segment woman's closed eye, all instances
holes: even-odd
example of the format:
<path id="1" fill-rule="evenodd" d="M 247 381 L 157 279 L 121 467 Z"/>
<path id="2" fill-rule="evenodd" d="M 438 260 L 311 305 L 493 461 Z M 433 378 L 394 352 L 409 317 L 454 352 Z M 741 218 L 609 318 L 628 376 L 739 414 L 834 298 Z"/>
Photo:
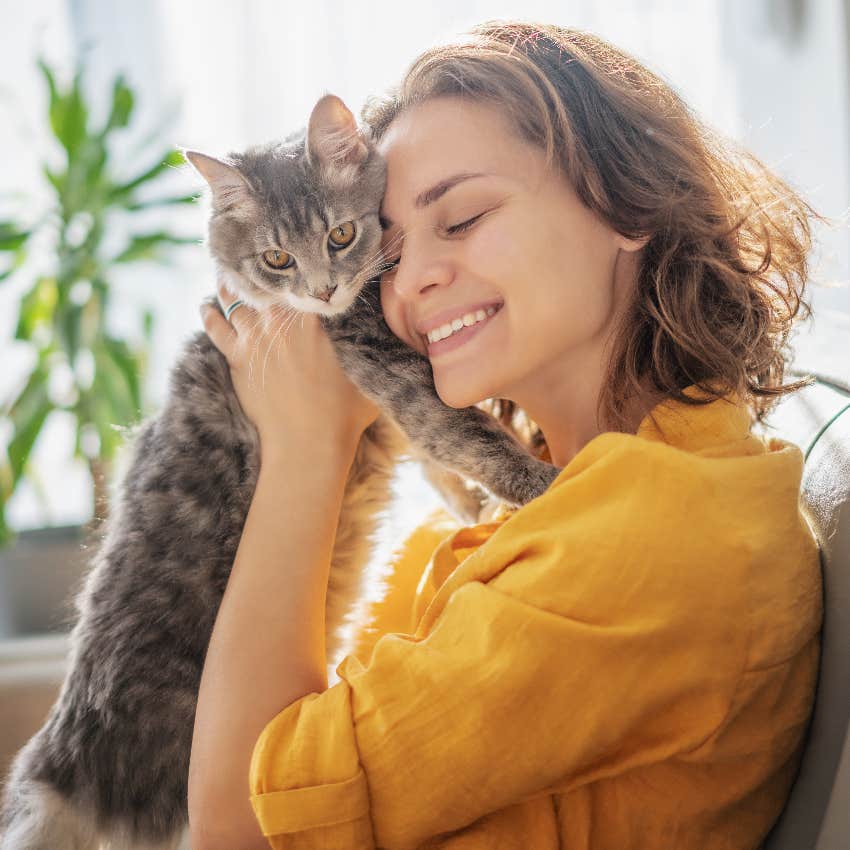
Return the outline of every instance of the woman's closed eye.
<path id="1" fill-rule="evenodd" d="M 446 232 L 450 235 L 454 235 L 468 229 L 487 213 L 486 211 L 476 215 L 471 218 L 446 228 Z"/>
<path id="2" fill-rule="evenodd" d="M 445 233 L 451 236 L 456 235 L 465 231 L 472 227 L 475 223 L 490 211 L 486 210 L 470 218 L 453 225 L 445 227 Z M 388 274 L 395 271 L 399 264 L 401 259 L 401 254 L 393 258 L 386 258 L 384 262 L 384 266 L 382 274 Z"/>
<path id="3" fill-rule="evenodd" d="M 383 263 L 383 267 L 381 273 L 381 277 L 395 271 L 399 264 L 401 259 L 402 258 L 398 257 L 392 260 L 386 259 Z"/>

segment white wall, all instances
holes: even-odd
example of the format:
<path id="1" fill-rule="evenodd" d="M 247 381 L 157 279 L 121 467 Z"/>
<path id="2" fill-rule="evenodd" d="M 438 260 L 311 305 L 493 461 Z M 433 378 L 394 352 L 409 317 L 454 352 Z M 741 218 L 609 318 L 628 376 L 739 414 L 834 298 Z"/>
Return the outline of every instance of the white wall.
<path id="1" fill-rule="evenodd" d="M 761 157 L 809 200 L 817 211 L 830 218 L 832 223 L 815 227 L 816 242 L 808 297 L 814 308 L 812 320 L 799 328 L 796 338 L 797 365 L 804 370 L 818 370 L 850 381 L 850 232 L 847 221 L 850 198 L 850 96 L 848 85 L 848 27 L 844 17 L 847 5 L 839 0 L 761 0 L 751 3 L 722 0 L 723 48 L 735 73 L 735 95 L 737 102 L 736 138 Z M 797 17 L 793 11 L 797 7 L 803 13 Z"/>

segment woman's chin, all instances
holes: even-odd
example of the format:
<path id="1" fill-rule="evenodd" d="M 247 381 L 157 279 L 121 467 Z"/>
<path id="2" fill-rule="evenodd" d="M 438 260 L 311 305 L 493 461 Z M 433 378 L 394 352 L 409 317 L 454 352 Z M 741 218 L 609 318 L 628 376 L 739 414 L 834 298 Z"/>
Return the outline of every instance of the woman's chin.
<path id="1" fill-rule="evenodd" d="M 472 406 L 490 397 L 489 395 L 479 392 L 473 387 L 468 384 L 465 386 L 457 386 L 448 381 L 443 384 L 435 380 L 435 389 L 442 402 L 449 407 L 460 409 Z"/>

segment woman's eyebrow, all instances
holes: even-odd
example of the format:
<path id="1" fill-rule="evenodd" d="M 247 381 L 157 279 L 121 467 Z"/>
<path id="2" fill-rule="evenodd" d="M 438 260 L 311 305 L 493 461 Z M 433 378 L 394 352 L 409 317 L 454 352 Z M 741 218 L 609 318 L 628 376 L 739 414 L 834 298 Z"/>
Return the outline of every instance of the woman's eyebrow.
<path id="1" fill-rule="evenodd" d="M 418 209 L 424 208 L 435 202 L 451 189 L 463 182 L 470 179 L 492 176 L 486 173 L 474 172 L 460 172 L 442 180 L 417 196 L 413 205 Z M 382 213 L 379 218 L 382 229 L 388 229 L 394 223 Z"/>

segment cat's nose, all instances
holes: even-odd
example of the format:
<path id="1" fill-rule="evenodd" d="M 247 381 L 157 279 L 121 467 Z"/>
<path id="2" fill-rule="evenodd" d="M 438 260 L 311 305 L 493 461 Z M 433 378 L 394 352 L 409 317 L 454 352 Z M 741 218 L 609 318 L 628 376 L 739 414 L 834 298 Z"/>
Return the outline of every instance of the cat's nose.
<path id="1" fill-rule="evenodd" d="M 314 296 L 328 303 L 337 287 L 338 286 L 334 286 L 328 289 L 324 292 Z"/>

